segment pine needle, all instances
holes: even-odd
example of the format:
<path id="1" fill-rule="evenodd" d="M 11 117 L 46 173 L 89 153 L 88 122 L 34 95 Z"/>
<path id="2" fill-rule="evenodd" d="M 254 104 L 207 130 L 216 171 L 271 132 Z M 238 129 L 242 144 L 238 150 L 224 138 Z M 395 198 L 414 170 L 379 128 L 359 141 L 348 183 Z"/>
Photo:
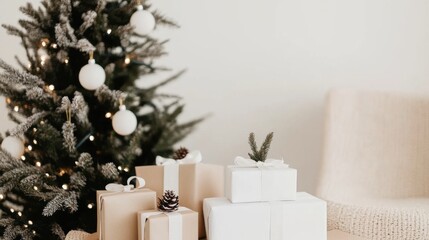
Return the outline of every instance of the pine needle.
<path id="1" fill-rule="evenodd" d="M 267 135 L 260 149 L 258 150 L 257 144 L 255 139 L 255 135 L 252 131 L 249 136 L 249 144 L 252 151 L 252 153 L 248 153 L 249 157 L 253 160 L 258 161 L 264 161 L 268 158 L 267 157 L 270 147 L 273 137 L 274 133 L 272 132 Z"/>

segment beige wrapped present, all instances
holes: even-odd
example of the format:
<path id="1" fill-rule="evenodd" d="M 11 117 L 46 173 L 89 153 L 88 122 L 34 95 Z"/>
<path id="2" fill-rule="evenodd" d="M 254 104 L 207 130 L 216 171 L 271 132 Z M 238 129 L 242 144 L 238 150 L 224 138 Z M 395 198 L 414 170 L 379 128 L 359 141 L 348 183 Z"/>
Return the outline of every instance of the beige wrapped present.
<path id="1" fill-rule="evenodd" d="M 187 208 L 180 207 L 178 211 L 167 213 L 154 210 L 150 211 L 142 211 L 138 213 L 139 240 L 198 240 L 198 213 Z"/>
<path id="2" fill-rule="evenodd" d="M 116 184 L 109 184 L 105 188 L 114 191 L 97 191 L 97 232 L 100 240 L 136 240 L 138 237 L 137 212 L 144 210 L 149 210 L 156 209 L 156 193 L 149 189 L 141 189 L 144 185 L 144 180 L 140 178 L 139 181 L 139 188 L 135 189 L 129 184 L 132 179 L 137 177 L 131 177 L 128 181 L 128 185 L 124 186 Z"/>
<path id="3" fill-rule="evenodd" d="M 162 196 L 165 190 L 172 190 L 180 196 L 180 205 L 188 208 L 194 211 L 198 212 L 198 222 L 199 226 L 198 231 L 200 238 L 205 237 L 205 231 L 203 213 L 203 200 L 207 198 L 224 196 L 224 167 L 219 165 L 214 165 L 201 163 L 201 154 L 198 152 L 191 152 L 186 159 L 176 161 L 172 159 L 157 158 L 157 162 L 158 166 L 146 166 L 136 167 L 136 175 L 145 178 L 147 187 L 156 191 L 157 196 Z"/>

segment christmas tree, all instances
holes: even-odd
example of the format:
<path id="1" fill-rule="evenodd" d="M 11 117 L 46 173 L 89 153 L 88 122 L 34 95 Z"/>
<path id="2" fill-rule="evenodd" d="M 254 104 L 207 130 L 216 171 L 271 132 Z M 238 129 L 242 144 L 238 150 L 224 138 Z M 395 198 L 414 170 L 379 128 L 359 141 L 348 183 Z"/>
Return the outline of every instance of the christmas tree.
<path id="1" fill-rule="evenodd" d="M 0 239 L 63 239 L 69 230 L 82 229 L 89 232 L 96 232 L 96 190 L 104 189 L 105 184 L 112 182 L 123 182 L 134 173 L 134 166 L 154 164 L 156 155 L 168 156 L 174 153 L 174 145 L 192 131 L 200 119 L 180 124 L 177 120 L 184 107 L 178 96 L 159 93 L 157 89 L 179 77 L 182 71 L 155 85 L 143 88 L 136 87 L 135 80 L 168 69 L 157 65 L 153 62 L 166 54 L 164 47 L 166 42 L 153 38 L 150 33 L 154 27 L 170 26 L 177 27 L 176 23 L 162 15 L 146 2 L 130 0 L 43 0 L 41 6 L 36 8 L 30 4 L 19 9 L 28 17 L 19 21 L 20 27 L 3 26 L 10 34 L 21 38 L 28 62 L 17 58 L 21 71 L 0 60 L 0 94 L 6 96 L 10 118 L 19 125 L 0 138 L 2 145 L 0 152 Z"/>

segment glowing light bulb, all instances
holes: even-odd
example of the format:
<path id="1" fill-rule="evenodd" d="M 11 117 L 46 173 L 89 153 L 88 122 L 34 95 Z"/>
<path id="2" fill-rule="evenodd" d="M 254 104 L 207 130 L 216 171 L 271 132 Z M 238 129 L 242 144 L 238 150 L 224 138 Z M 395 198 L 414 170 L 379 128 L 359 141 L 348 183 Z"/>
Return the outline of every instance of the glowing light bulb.
<path id="1" fill-rule="evenodd" d="M 33 223 L 30 219 L 28 222 L 29 225 L 33 225 Z"/>
<path id="2" fill-rule="evenodd" d="M 62 187 L 64 190 L 68 190 L 68 185 L 67 184 L 63 184 Z"/>
<path id="3" fill-rule="evenodd" d="M 93 207 L 93 203 L 92 205 L 91 203 L 87 205 L 88 209 L 92 209 Z"/>
<path id="4" fill-rule="evenodd" d="M 12 109 L 16 112 L 20 111 L 19 110 L 19 106 L 14 106 L 14 109 Z"/>
<path id="5" fill-rule="evenodd" d="M 28 225 L 26 224 L 23 225 L 25 226 L 23 227 L 28 228 Z"/>
<path id="6" fill-rule="evenodd" d="M 90 141 L 94 141 L 95 139 L 95 138 L 92 134 L 89 138 Z"/>
<path id="7" fill-rule="evenodd" d="M 131 60 L 128 56 L 127 56 L 124 61 L 126 65 L 127 63 L 127 65 L 130 64 Z"/>
<path id="8" fill-rule="evenodd" d="M 49 173 L 45 173 L 45 176 L 48 177 L 51 175 Z"/>
<path id="9" fill-rule="evenodd" d="M 122 170 L 124 170 L 124 172 L 129 172 L 129 168 L 126 167 Z"/>
<path id="10" fill-rule="evenodd" d="M 15 212 L 15 210 L 11 208 L 10 207 L 10 212 L 13 213 Z"/>
<path id="11" fill-rule="evenodd" d="M 52 46 L 52 48 L 56 49 L 58 46 L 56 43 L 54 43 L 50 46 Z"/>
<path id="12" fill-rule="evenodd" d="M 4 199 L 4 195 L 2 194 L 0 194 L 0 200 L 3 200 Z"/>
<path id="13" fill-rule="evenodd" d="M 110 35 L 112 31 L 112 29 L 108 29 L 107 32 L 108 35 Z"/>
<path id="14" fill-rule="evenodd" d="M 64 61 L 65 64 L 68 64 L 69 63 L 69 59 L 67 57 Z"/>
<path id="15" fill-rule="evenodd" d="M 27 149 L 30 151 L 32 151 L 33 148 L 32 145 L 28 145 Z"/>
<path id="16" fill-rule="evenodd" d="M 33 132 L 37 132 L 37 128 L 33 128 Z"/>
<path id="17" fill-rule="evenodd" d="M 18 212 L 18 214 L 17 212 L 18 216 L 22 216 L 22 212 Z"/>
<path id="18" fill-rule="evenodd" d="M 52 91 L 55 90 L 55 86 L 54 85 L 50 85 L 49 84 L 48 89 Z"/>
<path id="19" fill-rule="evenodd" d="M 122 167 L 120 166 L 117 167 L 119 171 L 122 171 Z"/>
<path id="20" fill-rule="evenodd" d="M 26 160 L 26 157 L 25 156 L 21 156 L 21 160 L 24 161 Z"/>
<path id="21" fill-rule="evenodd" d="M 36 146 L 38 143 L 36 139 L 34 139 L 33 142 Z"/>
<path id="22" fill-rule="evenodd" d="M 32 188 L 36 191 L 38 191 L 38 187 L 36 186 L 35 186 Z"/>
<path id="23" fill-rule="evenodd" d="M 41 162 L 37 161 L 39 162 L 35 162 L 37 163 L 35 164 L 37 167 L 41 167 Z"/>
<path id="24" fill-rule="evenodd" d="M 48 44 L 44 41 L 41 42 L 43 43 L 41 43 L 43 47 L 46 47 L 47 45 Z"/>
<path id="25" fill-rule="evenodd" d="M 11 99 L 10 98 L 6 98 L 7 105 L 8 104 L 12 103 L 11 102 Z"/>
<path id="26" fill-rule="evenodd" d="M 108 112 L 105 114 L 106 119 L 107 118 L 111 118 L 112 117 L 112 113 Z"/>

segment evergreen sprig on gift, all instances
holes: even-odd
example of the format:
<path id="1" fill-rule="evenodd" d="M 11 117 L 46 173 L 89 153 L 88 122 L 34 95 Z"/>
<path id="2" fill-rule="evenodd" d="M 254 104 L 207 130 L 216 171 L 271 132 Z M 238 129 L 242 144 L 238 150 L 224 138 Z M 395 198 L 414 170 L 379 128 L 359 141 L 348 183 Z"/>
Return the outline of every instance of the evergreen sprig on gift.
<path id="1" fill-rule="evenodd" d="M 252 152 L 253 153 L 248 153 L 249 157 L 253 160 L 258 161 L 264 161 L 268 158 L 267 157 L 270 147 L 273 137 L 274 133 L 272 132 L 267 135 L 260 149 L 258 150 L 257 144 L 255 139 L 255 135 L 252 131 L 249 136 L 249 144 L 251 148 Z"/>
<path id="2" fill-rule="evenodd" d="M 187 156 L 189 152 L 188 149 L 184 148 L 185 147 L 181 147 L 175 151 L 173 157 L 173 159 L 178 160 L 183 159 Z"/>
<path id="3" fill-rule="evenodd" d="M 162 198 L 159 198 L 158 207 L 159 210 L 165 212 L 173 212 L 178 210 L 179 204 L 179 199 L 178 195 L 176 195 L 174 191 L 170 190 L 166 190 Z"/>

